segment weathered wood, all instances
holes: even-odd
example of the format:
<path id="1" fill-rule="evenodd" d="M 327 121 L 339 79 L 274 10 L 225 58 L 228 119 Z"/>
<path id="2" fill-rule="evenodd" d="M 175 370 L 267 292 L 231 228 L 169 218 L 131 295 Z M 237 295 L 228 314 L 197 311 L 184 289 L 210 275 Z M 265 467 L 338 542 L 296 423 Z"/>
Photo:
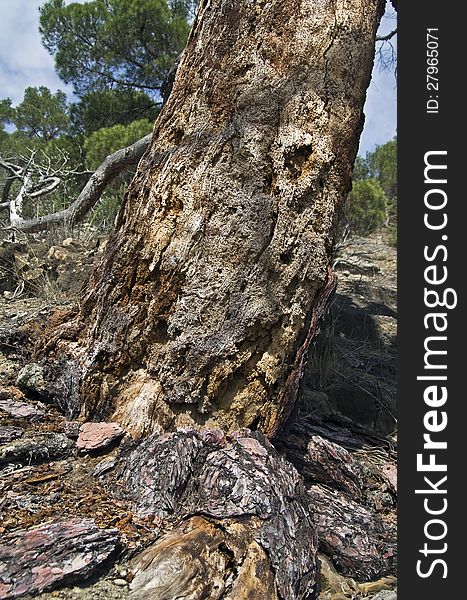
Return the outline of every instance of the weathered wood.
<path id="1" fill-rule="evenodd" d="M 120 544 L 118 529 L 99 529 L 92 519 L 73 519 L 62 523 L 52 523 L 6 535 L 2 540 L 0 547 L 0 600 L 17 598 L 29 594 L 34 597 L 38 593 L 78 581 L 84 581 L 118 550 Z"/>
<path id="2" fill-rule="evenodd" d="M 72 225 L 81 222 L 98 201 L 106 187 L 124 170 L 137 165 L 142 156 L 149 146 L 152 135 L 148 135 L 125 148 L 120 149 L 106 158 L 92 174 L 83 189 L 70 206 L 63 210 L 33 219 L 24 219 L 21 212 L 16 211 L 17 205 L 21 206 L 24 199 L 28 197 L 28 193 L 24 191 L 22 196 L 11 201 L 10 218 L 10 226 L 15 229 L 29 233 L 37 232 L 49 229 L 65 223 Z M 49 193 L 48 189 L 43 189 L 43 194 Z M 61 182 L 55 177 L 57 181 L 55 187 Z"/>
<path id="3" fill-rule="evenodd" d="M 391 530 L 373 511 L 354 501 L 344 493 L 328 489 L 320 485 L 311 485 L 307 491 L 311 505 L 318 517 L 318 535 L 320 550 L 331 558 L 340 573 L 358 580 L 367 581 L 389 574 L 394 573 L 396 566 L 396 531 L 394 526 Z"/>
<path id="4" fill-rule="evenodd" d="M 21 438 L 12 440 L 11 442 L 0 445 L 0 464 L 11 462 L 13 463 L 20 462 L 35 463 L 64 457 L 70 454 L 75 444 L 63 434 L 57 433 L 38 433 L 40 434 L 25 435 Z"/>
<path id="5" fill-rule="evenodd" d="M 296 470 L 280 456 L 262 434 L 245 431 L 226 437 L 218 430 L 201 432 L 187 431 L 162 436 L 152 435 L 127 457 L 123 472 L 116 475 L 116 481 L 124 480 L 126 492 L 133 497 L 137 515 L 169 518 L 174 528 L 160 539 L 135 561 L 134 569 L 136 576 L 132 584 L 135 598 L 156 599 L 183 597 L 196 598 L 285 598 L 289 600 L 312 598 L 316 582 L 316 536 L 312 512 L 300 477 Z"/>
<path id="6" fill-rule="evenodd" d="M 333 281 L 329 268 L 336 218 L 351 184 L 351 173 L 363 120 L 363 104 L 373 62 L 375 34 L 383 8 L 383 0 L 324 0 L 277 0 L 262 2 L 220 0 L 217 4 L 201 1 L 187 46 L 182 56 L 170 96 L 156 123 L 150 148 L 144 156 L 117 218 L 116 230 L 91 281 L 75 322 L 65 330 L 58 351 L 77 358 L 82 374 L 76 381 L 85 419 L 114 420 L 136 435 L 183 426 L 234 429 L 247 426 L 275 436 L 293 406 L 304 359 L 315 331 L 317 317 L 327 302 Z"/>

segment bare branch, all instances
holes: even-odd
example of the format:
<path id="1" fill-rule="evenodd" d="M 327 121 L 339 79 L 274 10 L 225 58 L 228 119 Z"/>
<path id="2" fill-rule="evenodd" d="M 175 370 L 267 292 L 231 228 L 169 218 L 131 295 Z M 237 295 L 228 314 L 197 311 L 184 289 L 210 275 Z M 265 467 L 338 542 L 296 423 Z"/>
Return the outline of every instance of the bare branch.
<path id="1" fill-rule="evenodd" d="M 116 178 L 122 171 L 129 167 L 137 164 L 150 144 L 151 133 L 128 147 L 119 150 L 106 158 L 91 176 L 76 200 L 66 209 L 31 220 L 25 220 L 21 218 L 10 221 L 10 227 L 26 232 L 38 232 L 59 224 L 66 222 L 72 225 L 82 220 L 100 198 L 102 193 L 112 180 Z"/>
<path id="2" fill-rule="evenodd" d="M 0 167 L 1 167 L 8 171 L 13 177 L 17 178 L 21 178 L 22 173 L 24 168 L 11 162 L 7 161 L 0 155 Z"/>
<path id="3" fill-rule="evenodd" d="M 395 48 L 390 40 L 381 43 L 377 49 L 376 54 L 378 61 L 380 70 L 383 71 L 394 69 L 397 62 L 397 53 Z"/>
<path id="4" fill-rule="evenodd" d="M 387 34 L 383 36 L 377 36 L 376 38 L 376 42 L 383 42 L 388 41 L 394 37 L 397 33 L 397 28 Z"/>
<path id="5" fill-rule="evenodd" d="M 36 198 L 50 193 L 56 189 L 60 184 L 62 180 L 58 177 L 50 177 L 42 181 L 31 191 L 27 191 L 26 195 L 30 198 Z"/>

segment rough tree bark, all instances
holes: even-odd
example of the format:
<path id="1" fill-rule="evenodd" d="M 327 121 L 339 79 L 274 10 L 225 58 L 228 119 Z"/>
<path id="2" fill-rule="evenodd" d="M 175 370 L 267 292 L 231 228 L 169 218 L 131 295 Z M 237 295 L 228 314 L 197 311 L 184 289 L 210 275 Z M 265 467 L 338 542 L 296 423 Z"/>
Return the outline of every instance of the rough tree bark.
<path id="1" fill-rule="evenodd" d="M 58 334 L 58 351 L 67 356 L 79 389 L 70 395 L 84 403 L 82 416 L 91 419 L 112 418 L 136 435 L 182 427 L 259 428 L 272 438 L 291 411 L 307 350 L 334 282 L 329 265 L 337 212 L 351 184 L 351 172 L 363 123 L 362 109 L 372 68 L 376 30 L 384 7 L 382 0 L 237 0 L 202 1 L 169 98 L 157 121 L 149 151 L 144 156 L 118 215 L 116 232 L 90 282 L 77 318 Z"/>
<path id="2" fill-rule="evenodd" d="M 313 422 L 284 424 L 292 410 L 306 356 L 335 284 L 330 264 L 334 227 L 340 206 L 348 192 L 363 119 L 363 105 L 373 63 L 376 30 L 385 2 L 378 0 L 201 0 L 187 47 L 182 56 L 171 94 L 156 123 L 150 148 L 143 157 L 119 213 L 115 233 L 91 279 L 76 316 L 53 334 L 43 351 L 45 371 L 52 377 L 59 403 L 72 416 L 81 408 L 81 420 L 116 420 L 137 439 L 120 456 L 120 467 L 108 475 L 109 490 L 129 496 L 137 514 L 152 516 L 156 540 L 133 562 L 131 597 L 158 600 L 181 598 L 311 600 L 317 595 L 316 547 L 331 556 L 342 572 L 363 579 L 383 576 L 395 566 L 393 514 L 395 487 L 390 477 L 395 467 L 386 457 L 369 465 L 350 452 L 366 443 L 348 432 L 330 431 Z"/>

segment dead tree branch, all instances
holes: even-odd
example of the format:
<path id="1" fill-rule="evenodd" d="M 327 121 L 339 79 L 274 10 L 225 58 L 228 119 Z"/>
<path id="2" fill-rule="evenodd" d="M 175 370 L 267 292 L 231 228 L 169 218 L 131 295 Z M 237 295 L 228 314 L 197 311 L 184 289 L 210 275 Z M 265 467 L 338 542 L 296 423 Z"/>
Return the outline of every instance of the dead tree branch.
<path id="1" fill-rule="evenodd" d="M 137 164 L 149 145 L 151 137 L 150 134 L 127 147 L 119 150 L 106 158 L 91 176 L 76 200 L 66 209 L 39 217 L 35 219 L 24 219 L 22 210 L 25 198 L 36 198 L 50 193 L 58 187 L 62 180 L 64 175 L 77 174 L 83 174 L 76 171 L 65 171 L 58 169 L 52 170 L 50 164 L 40 170 L 35 165 L 35 174 L 39 175 L 34 183 L 31 171 L 31 160 L 26 166 L 22 167 L 0 158 L 0 166 L 7 170 L 13 178 L 20 180 L 22 184 L 20 191 L 15 198 L 1 204 L 0 208 L 5 208 L 7 204 L 10 209 L 10 228 L 30 233 L 41 231 L 66 222 L 72 225 L 80 222 L 99 200 L 104 190 L 122 171 Z"/>
<path id="2" fill-rule="evenodd" d="M 397 33 L 397 28 L 387 34 L 382 36 L 377 36 L 376 38 L 376 42 L 381 42 L 388 41 L 394 37 Z"/>

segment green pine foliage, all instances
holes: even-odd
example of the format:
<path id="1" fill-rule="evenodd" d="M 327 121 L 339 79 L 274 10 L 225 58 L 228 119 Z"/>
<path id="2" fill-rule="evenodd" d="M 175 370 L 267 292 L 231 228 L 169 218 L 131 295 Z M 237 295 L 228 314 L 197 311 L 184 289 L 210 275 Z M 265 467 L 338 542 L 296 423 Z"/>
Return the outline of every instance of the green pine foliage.
<path id="1" fill-rule="evenodd" d="M 354 180 L 352 189 L 348 197 L 345 217 L 347 230 L 350 234 L 364 236 L 373 232 L 384 225 L 387 219 L 387 199 L 383 189 L 377 179 L 371 178 L 355 181 Z"/>
<path id="2" fill-rule="evenodd" d="M 0 153 L 4 159 L 21 166 L 30 165 L 33 178 L 44 165 L 52 171 L 63 169 L 72 172 L 53 193 L 25 204 L 25 217 L 34 217 L 67 207 L 77 196 L 89 175 L 108 155 L 131 144 L 150 133 L 161 106 L 160 86 L 185 45 L 196 6 L 195 0 L 92 0 L 82 3 L 59 0 L 44 0 L 40 9 L 40 31 L 44 46 L 54 56 L 57 74 L 64 82 L 73 84 L 76 100 L 69 103 L 64 92 L 51 90 L 44 86 L 27 88 L 21 101 L 15 107 L 9 98 L 0 99 Z M 106 224 L 111 223 L 132 173 L 126 171 L 108 188 L 90 218 Z M 13 180 L 7 168 L 0 168 L 0 196 L 3 206 L 0 210 L 0 221 L 7 218 L 6 201 L 17 193 L 21 184 L 18 179 Z"/>
<path id="3" fill-rule="evenodd" d="M 368 152 L 364 158 L 358 156 L 354 165 L 352 189 L 344 206 L 338 230 L 338 234 L 341 239 L 350 236 L 365 236 L 383 227 L 387 228 L 392 243 L 396 244 L 397 232 L 397 140 L 395 138 L 383 145 L 377 146 L 374 152 Z"/>
<path id="4" fill-rule="evenodd" d="M 86 157 L 86 164 L 89 169 L 94 169 L 109 155 L 122 148 L 129 146 L 152 131 L 153 123 L 146 119 L 141 119 L 130 123 L 127 125 L 118 124 L 111 127 L 105 127 L 93 132 L 90 136 L 85 139 L 84 146 Z"/>
<path id="5" fill-rule="evenodd" d="M 65 4 L 65 0 L 47 0 L 40 9 L 40 31 L 44 46 L 54 56 L 57 73 L 64 82 L 72 84 L 77 94 L 82 95 L 107 89 L 131 89 L 157 94 L 170 68 L 184 47 L 189 32 L 190 2 L 158 0 L 94 0 L 84 3 Z"/>

